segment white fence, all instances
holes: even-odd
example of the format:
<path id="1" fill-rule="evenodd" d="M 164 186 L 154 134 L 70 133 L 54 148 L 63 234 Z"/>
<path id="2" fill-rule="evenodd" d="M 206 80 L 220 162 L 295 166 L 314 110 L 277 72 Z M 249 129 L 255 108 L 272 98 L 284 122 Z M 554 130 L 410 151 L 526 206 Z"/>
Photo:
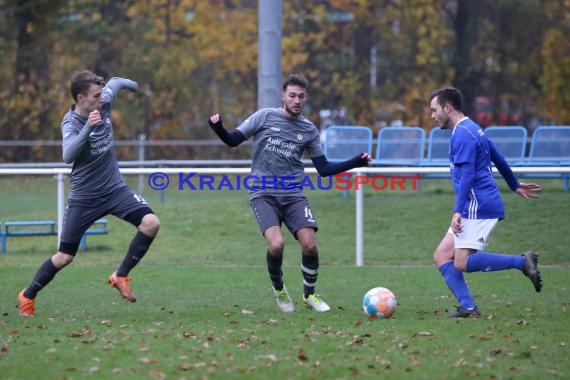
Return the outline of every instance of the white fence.
<path id="1" fill-rule="evenodd" d="M 65 179 L 71 172 L 71 168 L 0 168 L 0 175 L 22 176 L 29 175 L 48 175 L 55 176 L 57 180 L 57 203 L 58 241 L 61 229 L 65 207 L 65 200 L 64 187 Z M 218 175 L 231 174 L 250 174 L 250 168 L 243 167 L 239 168 L 172 167 L 154 168 L 121 168 L 121 173 L 125 175 L 147 175 L 159 172 L 166 174 L 190 173 Z M 359 175 L 410 175 L 449 174 L 449 168 L 445 167 L 368 167 L 355 169 L 350 171 L 355 177 Z M 363 190 L 355 186 L 355 225 L 356 237 L 355 246 L 356 266 L 363 266 L 364 261 L 363 226 Z M 512 167 L 513 172 L 523 174 L 536 174 L 540 175 L 557 174 L 570 174 L 570 166 L 556 167 Z M 316 169 L 312 168 L 305 168 L 305 174 L 317 174 Z"/>

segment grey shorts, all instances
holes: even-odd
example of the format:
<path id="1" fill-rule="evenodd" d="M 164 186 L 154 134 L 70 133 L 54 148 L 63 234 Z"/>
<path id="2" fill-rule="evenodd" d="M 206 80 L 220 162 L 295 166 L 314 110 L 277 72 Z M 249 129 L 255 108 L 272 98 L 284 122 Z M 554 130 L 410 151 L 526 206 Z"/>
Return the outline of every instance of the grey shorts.
<path id="1" fill-rule="evenodd" d="M 318 226 L 307 199 L 303 196 L 272 196 L 266 195 L 255 198 L 250 201 L 250 205 L 263 235 L 269 227 L 277 226 L 281 227 L 283 222 L 292 234 L 296 237 L 296 232 L 303 228 L 312 228 L 317 232 Z"/>
<path id="2" fill-rule="evenodd" d="M 81 238 L 87 229 L 97 220 L 108 215 L 113 215 L 132 224 L 137 228 L 140 223 L 143 216 L 150 213 L 154 213 L 145 200 L 131 189 L 125 186 L 120 188 L 109 194 L 102 197 L 86 201 L 70 199 L 65 211 L 60 240 L 60 251 L 73 255 L 76 253 Z"/>

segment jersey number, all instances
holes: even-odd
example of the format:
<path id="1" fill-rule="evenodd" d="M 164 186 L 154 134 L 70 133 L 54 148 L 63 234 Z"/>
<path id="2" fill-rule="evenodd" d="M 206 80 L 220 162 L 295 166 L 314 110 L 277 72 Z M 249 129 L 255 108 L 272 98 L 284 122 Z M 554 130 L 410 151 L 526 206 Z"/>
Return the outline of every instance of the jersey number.
<path id="1" fill-rule="evenodd" d="M 308 207 L 306 207 L 304 208 L 305 216 L 308 220 L 313 221 L 314 219 L 310 208 Z"/>
<path id="2" fill-rule="evenodd" d="M 138 202 L 145 205 L 148 205 L 147 201 L 141 196 L 137 194 L 134 194 L 134 197 L 137 201 Z"/>

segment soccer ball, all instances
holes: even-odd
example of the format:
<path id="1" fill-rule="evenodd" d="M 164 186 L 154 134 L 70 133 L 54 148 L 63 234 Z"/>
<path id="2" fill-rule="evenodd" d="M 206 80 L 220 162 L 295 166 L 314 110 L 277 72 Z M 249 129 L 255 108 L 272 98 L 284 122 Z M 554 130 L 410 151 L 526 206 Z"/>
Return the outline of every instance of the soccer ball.
<path id="1" fill-rule="evenodd" d="M 363 299 L 363 309 L 369 318 L 375 319 L 378 318 L 383 319 L 392 317 L 397 307 L 397 301 L 396 297 L 391 290 L 383 287 L 376 287 L 369 290 L 365 295 Z"/>

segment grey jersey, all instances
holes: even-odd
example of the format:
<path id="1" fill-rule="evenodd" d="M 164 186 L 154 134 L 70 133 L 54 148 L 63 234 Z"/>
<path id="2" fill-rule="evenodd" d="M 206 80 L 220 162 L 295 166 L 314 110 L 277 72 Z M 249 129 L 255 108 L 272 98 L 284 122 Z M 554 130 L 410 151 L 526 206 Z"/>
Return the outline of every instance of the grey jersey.
<path id="1" fill-rule="evenodd" d="M 277 195 L 302 195 L 302 190 L 298 185 L 302 183 L 304 175 L 304 166 L 301 160 L 306 150 L 311 158 L 324 155 L 320 142 L 319 134 L 315 125 L 301 115 L 296 118 L 289 118 L 284 112 L 282 108 L 264 108 L 254 113 L 237 128 L 248 139 L 253 136 L 253 156 L 251 174 L 253 178 L 249 185 L 252 189 L 250 193 L 250 200 L 264 194 Z"/>
<path id="2" fill-rule="evenodd" d="M 137 83 L 130 80 L 119 78 L 113 78 L 103 88 L 102 95 L 104 103 L 100 112 L 103 123 L 94 127 L 90 126 L 87 119 L 82 117 L 75 112 L 75 104 L 71 107 L 62 120 L 61 127 L 63 138 L 62 144 L 64 162 L 69 163 L 74 162 L 71 174 L 71 186 L 69 200 L 87 200 L 103 196 L 121 187 L 126 185 L 120 173 L 114 150 L 113 135 L 113 128 L 111 120 L 111 107 L 117 93 L 123 88 L 134 90 L 138 89 Z"/>

